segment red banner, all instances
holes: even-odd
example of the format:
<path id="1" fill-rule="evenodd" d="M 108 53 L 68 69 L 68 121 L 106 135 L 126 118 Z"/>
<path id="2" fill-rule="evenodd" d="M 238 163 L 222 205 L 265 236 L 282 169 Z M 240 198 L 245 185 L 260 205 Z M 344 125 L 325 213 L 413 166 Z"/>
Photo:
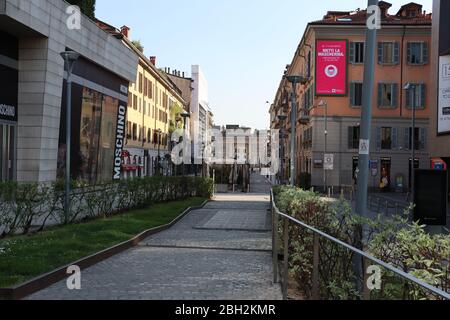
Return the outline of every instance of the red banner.
<path id="1" fill-rule="evenodd" d="M 316 95 L 333 96 L 341 96 L 347 94 L 347 53 L 348 42 L 345 40 L 317 40 L 316 45 Z"/>

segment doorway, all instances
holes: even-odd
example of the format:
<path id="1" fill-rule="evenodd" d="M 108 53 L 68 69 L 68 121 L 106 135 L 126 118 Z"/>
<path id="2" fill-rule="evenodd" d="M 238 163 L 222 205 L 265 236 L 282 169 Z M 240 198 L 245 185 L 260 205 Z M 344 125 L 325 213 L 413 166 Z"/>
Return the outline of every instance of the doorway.
<path id="1" fill-rule="evenodd" d="M 0 123 L 0 182 L 15 180 L 15 164 L 16 154 L 15 152 L 16 126 L 8 124 L 4 124 Z"/>
<path id="2" fill-rule="evenodd" d="M 390 191 L 391 187 L 391 158 L 381 158 L 381 170 L 380 187 L 381 191 L 388 192 Z"/>

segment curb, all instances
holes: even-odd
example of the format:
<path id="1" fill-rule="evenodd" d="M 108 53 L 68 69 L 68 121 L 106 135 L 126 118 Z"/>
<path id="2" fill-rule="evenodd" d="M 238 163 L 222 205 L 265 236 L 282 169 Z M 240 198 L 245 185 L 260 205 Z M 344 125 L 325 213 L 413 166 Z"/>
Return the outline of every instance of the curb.
<path id="1" fill-rule="evenodd" d="M 9 288 L 0 288 L 0 300 L 19 300 L 34 293 L 44 289 L 68 277 L 66 270 L 69 266 L 76 265 L 82 270 L 87 268 L 136 246 L 146 238 L 170 228 L 182 219 L 189 213 L 194 210 L 202 209 L 210 200 L 206 200 L 199 206 L 189 207 L 171 222 L 165 225 L 160 226 L 144 231 L 131 239 L 99 252 L 64 266 L 45 274 L 41 275 L 22 284 Z"/>

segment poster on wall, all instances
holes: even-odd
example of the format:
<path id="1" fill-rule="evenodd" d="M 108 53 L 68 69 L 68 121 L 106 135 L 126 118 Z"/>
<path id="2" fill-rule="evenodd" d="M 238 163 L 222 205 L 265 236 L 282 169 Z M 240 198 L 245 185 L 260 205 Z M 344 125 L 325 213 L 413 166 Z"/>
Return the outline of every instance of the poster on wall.
<path id="1" fill-rule="evenodd" d="M 450 134 L 450 54 L 445 56 L 441 56 L 439 66 L 440 64 L 439 81 L 439 96 L 438 119 L 438 134 Z"/>
<path id="2" fill-rule="evenodd" d="M 348 40 L 316 40 L 316 96 L 343 96 L 347 95 L 347 76 L 348 44 Z"/>

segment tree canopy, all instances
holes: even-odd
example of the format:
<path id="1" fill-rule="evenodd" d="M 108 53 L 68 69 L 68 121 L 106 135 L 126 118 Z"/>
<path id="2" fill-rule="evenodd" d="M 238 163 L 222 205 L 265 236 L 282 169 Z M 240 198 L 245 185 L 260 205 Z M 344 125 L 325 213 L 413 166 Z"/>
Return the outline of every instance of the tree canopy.
<path id="1" fill-rule="evenodd" d="M 93 19 L 95 18 L 95 4 L 96 0 L 65 0 L 69 3 L 73 5 L 78 5 L 76 6 L 80 7 L 81 12 L 83 13 L 90 18 Z"/>

